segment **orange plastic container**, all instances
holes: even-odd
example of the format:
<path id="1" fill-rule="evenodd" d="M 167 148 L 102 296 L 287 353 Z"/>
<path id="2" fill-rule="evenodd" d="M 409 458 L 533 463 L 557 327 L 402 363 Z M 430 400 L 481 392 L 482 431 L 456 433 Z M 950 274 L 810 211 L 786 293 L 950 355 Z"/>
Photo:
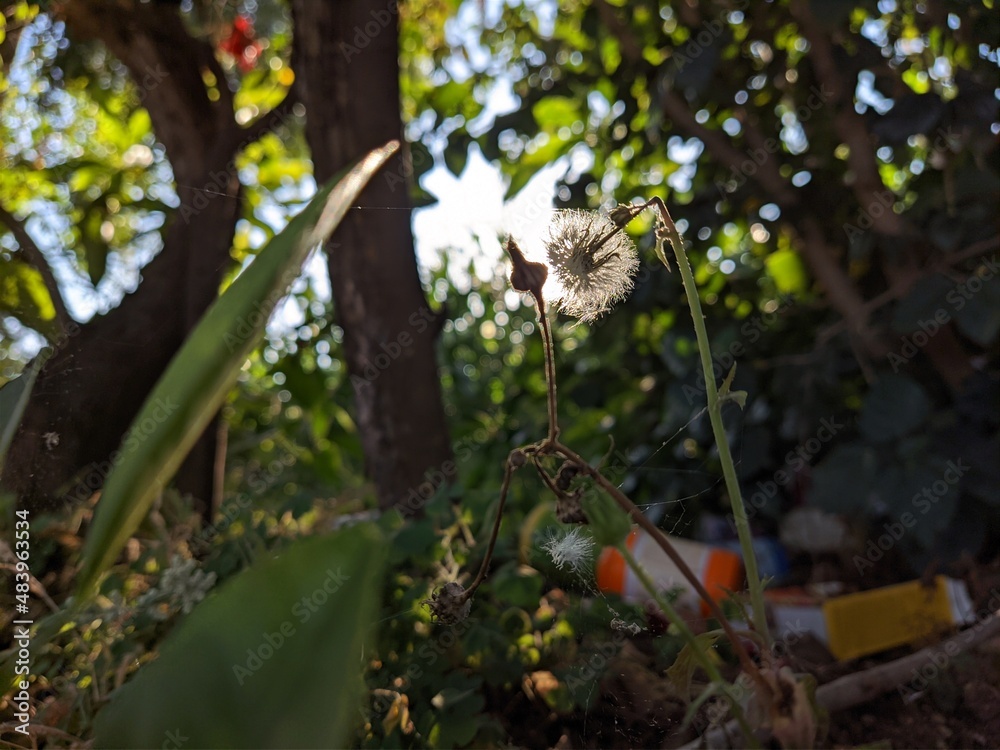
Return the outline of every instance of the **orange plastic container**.
<path id="1" fill-rule="evenodd" d="M 667 536 L 673 546 L 716 601 L 726 598 L 729 592 L 740 590 L 744 581 L 742 558 L 734 552 L 695 541 Z M 649 535 L 637 528 L 629 534 L 625 545 L 661 591 L 682 588 L 682 598 L 691 603 L 700 602 L 698 595 L 668 556 Z M 604 549 L 598 559 L 596 570 L 597 583 L 600 591 L 618 594 L 628 601 L 644 601 L 650 598 L 647 592 L 617 549 L 610 547 Z M 707 608 L 702 602 L 702 611 L 707 614 Z"/>

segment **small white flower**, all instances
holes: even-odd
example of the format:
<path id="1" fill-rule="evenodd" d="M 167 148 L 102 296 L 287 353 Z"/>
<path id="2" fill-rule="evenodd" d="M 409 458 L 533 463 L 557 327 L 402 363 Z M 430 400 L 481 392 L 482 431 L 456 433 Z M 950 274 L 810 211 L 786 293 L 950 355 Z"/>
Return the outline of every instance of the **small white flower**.
<path id="1" fill-rule="evenodd" d="M 633 286 L 633 278 L 639 266 L 639 261 L 635 246 L 624 230 L 604 215 L 596 212 L 577 210 L 564 210 L 556 213 L 545 241 L 546 257 L 554 289 L 549 296 L 558 300 L 559 310 L 588 323 L 595 320 L 628 295 Z"/>
<path id="2" fill-rule="evenodd" d="M 567 567 L 577 574 L 589 567 L 595 545 L 593 539 L 583 533 L 580 527 L 575 527 L 564 534 L 554 530 L 540 547 L 548 553 L 556 567 L 561 570 Z"/>

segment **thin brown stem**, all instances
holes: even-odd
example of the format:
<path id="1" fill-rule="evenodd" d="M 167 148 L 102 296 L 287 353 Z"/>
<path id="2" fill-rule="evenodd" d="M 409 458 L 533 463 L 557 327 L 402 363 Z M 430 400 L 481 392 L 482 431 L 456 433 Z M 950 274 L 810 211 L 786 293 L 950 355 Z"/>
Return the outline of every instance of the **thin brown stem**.
<path id="1" fill-rule="evenodd" d="M 462 602 L 470 599 L 485 577 L 491 561 L 497 538 L 509 489 L 510 481 L 514 470 L 515 469 L 509 456 L 505 464 L 504 478 L 502 483 L 496 517 L 492 530 L 488 547 L 485 556 L 475 579 L 461 597 Z"/>
<path id="2" fill-rule="evenodd" d="M 544 484 L 545 484 L 552 493 L 558 497 L 562 494 L 552 481 L 551 479 L 544 469 L 538 462 L 536 455 L 532 453 L 531 460 Z"/>
<path id="3" fill-rule="evenodd" d="M 613 229 L 609 231 L 591 246 L 591 252 L 595 252 L 603 246 L 606 242 L 619 233 L 624 231 L 624 227 L 643 211 L 649 205 L 632 206 L 627 204 L 620 207 L 625 210 L 626 219 L 614 222 L 618 225 Z"/>

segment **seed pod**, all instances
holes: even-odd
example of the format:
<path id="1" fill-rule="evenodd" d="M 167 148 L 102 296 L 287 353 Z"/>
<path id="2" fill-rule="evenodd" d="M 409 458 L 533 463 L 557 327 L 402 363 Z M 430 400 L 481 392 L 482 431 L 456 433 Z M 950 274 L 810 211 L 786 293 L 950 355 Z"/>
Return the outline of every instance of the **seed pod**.
<path id="1" fill-rule="evenodd" d="M 519 292 L 532 293 L 541 308 L 542 290 L 548 275 L 548 270 L 544 264 L 527 260 L 513 238 L 508 237 L 505 246 L 506 252 L 510 255 L 513 265 L 510 281 L 512 287 Z"/>
<path id="2" fill-rule="evenodd" d="M 607 216 L 595 212 L 576 210 L 559 211 L 549 226 L 549 234 L 545 241 L 548 265 L 558 288 L 551 296 L 557 300 L 560 311 L 586 322 L 592 322 L 610 310 L 612 306 L 626 297 L 633 287 L 633 278 L 640 264 L 634 244 L 620 225 Z M 619 221 L 625 217 L 620 211 L 616 216 Z"/>
<path id="3" fill-rule="evenodd" d="M 582 491 L 578 489 L 577 491 L 560 496 L 556 501 L 555 514 L 560 522 L 570 524 L 589 524 L 589 520 L 582 507 L 581 501 Z"/>
<path id="4" fill-rule="evenodd" d="M 508 459 L 511 467 L 515 469 L 521 468 L 526 463 L 527 457 L 524 451 L 520 449 L 516 449 L 511 452 Z"/>
<path id="5" fill-rule="evenodd" d="M 555 479 L 555 485 L 558 490 L 563 491 L 569 490 L 570 485 L 573 480 L 580 472 L 579 468 L 575 463 L 567 462 L 560 467 Z"/>
<path id="6" fill-rule="evenodd" d="M 468 616 L 471 610 L 471 600 L 464 598 L 465 590 L 460 583 L 452 581 L 446 584 L 435 592 L 430 599 L 423 602 L 428 605 L 433 616 L 443 624 L 454 624 L 464 621 Z"/>

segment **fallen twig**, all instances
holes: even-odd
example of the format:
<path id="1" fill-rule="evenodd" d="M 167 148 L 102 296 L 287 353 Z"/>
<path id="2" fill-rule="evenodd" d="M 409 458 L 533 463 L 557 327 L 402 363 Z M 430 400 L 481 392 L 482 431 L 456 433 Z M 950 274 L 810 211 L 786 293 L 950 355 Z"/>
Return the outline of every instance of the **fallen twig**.
<path id="1" fill-rule="evenodd" d="M 929 664 L 940 665 L 942 656 L 949 662 L 959 654 L 1000 635 L 1000 613 L 994 612 L 971 627 L 934 646 L 928 647 L 906 657 L 859 672 L 844 676 L 819 687 L 816 694 L 817 702 L 832 713 L 845 710 L 873 699 L 897 687 L 906 681 L 909 676 Z M 695 740 L 683 746 L 681 750 L 696 750 L 704 748 L 739 750 L 744 747 L 736 722 L 729 721 L 724 725 L 713 728 Z M 757 739 L 767 740 L 763 735 Z"/>

